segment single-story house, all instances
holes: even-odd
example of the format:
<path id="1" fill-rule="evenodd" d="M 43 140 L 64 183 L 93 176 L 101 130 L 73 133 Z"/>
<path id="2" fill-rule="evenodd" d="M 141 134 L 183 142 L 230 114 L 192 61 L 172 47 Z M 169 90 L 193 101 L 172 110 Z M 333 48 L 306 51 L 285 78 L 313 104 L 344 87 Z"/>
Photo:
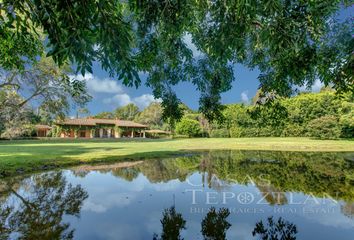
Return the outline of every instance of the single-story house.
<path id="1" fill-rule="evenodd" d="M 56 136 L 64 138 L 116 138 L 127 137 L 132 138 L 137 137 L 141 137 L 145 138 L 145 131 L 148 127 L 148 126 L 130 121 L 114 119 L 107 119 L 85 118 L 81 118 L 79 119 L 68 119 L 55 123 L 56 127 Z"/>
<path id="2" fill-rule="evenodd" d="M 36 135 L 38 137 L 47 137 L 47 135 L 52 128 L 50 126 L 46 125 L 45 125 L 37 124 L 39 125 L 35 125 Z"/>

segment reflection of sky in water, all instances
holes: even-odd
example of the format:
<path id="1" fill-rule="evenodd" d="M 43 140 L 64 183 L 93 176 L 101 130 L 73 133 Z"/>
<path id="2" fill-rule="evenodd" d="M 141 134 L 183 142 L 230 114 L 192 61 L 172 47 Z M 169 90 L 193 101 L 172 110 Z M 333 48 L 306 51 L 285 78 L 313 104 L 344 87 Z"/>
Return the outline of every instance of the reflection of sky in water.
<path id="1" fill-rule="evenodd" d="M 182 236 L 186 239 L 202 239 L 201 231 L 201 222 L 207 212 L 208 207 L 213 206 L 206 204 L 206 192 L 211 192 L 214 197 L 211 202 L 218 202 L 212 205 L 217 208 L 222 207 L 230 208 L 231 213 L 228 220 L 232 225 L 227 232 L 227 239 L 252 239 L 252 231 L 256 222 L 270 216 L 281 217 L 297 225 L 298 231 L 298 239 L 329 239 L 352 240 L 354 233 L 354 220 L 342 214 L 340 208 L 344 203 L 334 203 L 329 199 L 313 198 L 302 193 L 286 193 L 288 204 L 270 206 L 265 200 L 261 201 L 262 196 L 258 187 L 252 184 L 245 185 L 233 184 L 212 189 L 205 183 L 203 188 L 202 174 L 196 172 L 188 177 L 189 182 L 176 179 L 161 183 L 152 183 L 141 173 L 130 182 L 108 173 L 91 172 L 84 177 L 76 177 L 69 171 L 65 171 L 68 181 L 74 184 L 80 184 L 88 192 L 89 198 L 85 200 L 81 213 L 80 219 L 70 217 L 68 219 L 75 230 L 75 239 L 151 239 L 154 233 L 161 233 L 161 220 L 163 209 L 172 206 L 175 201 L 176 210 L 181 213 L 186 221 L 186 230 L 182 230 Z M 251 203 L 244 204 L 240 203 L 241 198 L 236 197 L 246 192 L 255 198 Z M 227 204 L 223 204 L 223 192 L 230 192 L 236 195 L 231 199 L 227 199 Z M 196 204 L 192 205 L 192 194 L 191 189 L 203 190 L 203 192 L 196 192 Z M 258 200 L 262 203 L 257 204 Z"/>
<path id="2" fill-rule="evenodd" d="M 41 227 L 58 229 L 61 224 L 70 223 L 67 232 L 75 228 L 74 239 L 152 239 L 154 233 L 161 235 L 162 227 L 161 222 L 163 210 L 175 205 L 177 213 L 181 213 L 186 222 L 186 229 L 181 232 L 183 239 L 202 239 L 201 224 L 211 206 L 228 208 L 231 214 L 227 219 L 231 225 L 227 232 L 227 239 L 247 240 L 252 239 L 252 232 L 256 223 L 271 216 L 276 220 L 280 217 L 287 221 L 296 225 L 298 231 L 297 239 L 324 239 L 353 240 L 354 230 L 354 189 L 353 185 L 354 173 L 354 164 L 352 154 L 324 153 L 310 153 L 255 151 L 211 151 L 203 154 L 178 157 L 173 159 L 153 159 L 144 161 L 95 166 L 82 166 L 60 172 L 34 174 L 28 178 L 23 177 L 13 178 L 12 194 L 0 196 L 2 207 L 7 204 L 17 208 L 12 213 L 12 220 L 17 219 L 31 230 L 38 220 L 37 215 L 31 216 L 18 196 L 23 196 L 36 206 L 35 213 L 45 212 Z M 60 193 L 61 186 L 69 190 L 69 182 L 74 187 L 78 185 L 71 200 L 81 200 L 75 205 L 75 201 L 60 205 L 68 196 L 68 192 Z M 70 212 L 63 214 L 59 212 L 64 206 L 83 206 L 74 208 L 81 214 L 79 218 Z M 10 237 L 16 238 L 20 228 L 10 230 Z M 51 225 L 45 221 L 52 217 L 58 220 Z M 88 197 L 80 197 L 80 191 L 87 192 Z M 42 190 L 45 194 L 45 198 L 39 198 Z M 193 190 L 195 194 L 195 204 L 193 204 Z M 17 214 L 23 214 L 23 218 L 19 218 Z M 53 196 L 58 200 L 52 202 Z"/>

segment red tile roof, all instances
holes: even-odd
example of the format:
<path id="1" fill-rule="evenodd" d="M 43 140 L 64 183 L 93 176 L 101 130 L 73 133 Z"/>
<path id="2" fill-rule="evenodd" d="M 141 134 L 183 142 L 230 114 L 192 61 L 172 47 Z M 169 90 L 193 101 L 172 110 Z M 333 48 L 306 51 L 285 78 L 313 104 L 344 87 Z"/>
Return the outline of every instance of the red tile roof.
<path id="1" fill-rule="evenodd" d="M 95 126 L 99 124 L 112 125 L 114 125 L 120 127 L 124 127 L 143 128 L 147 128 L 148 126 L 130 121 L 114 119 L 104 119 L 86 118 L 83 118 L 79 119 L 66 119 L 62 121 L 55 123 L 58 125 L 72 125 L 91 126 Z"/>
<path id="2" fill-rule="evenodd" d="M 39 124 L 34 126 L 36 127 L 34 128 L 39 129 L 51 129 L 51 127 L 47 125 L 43 125 Z"/>

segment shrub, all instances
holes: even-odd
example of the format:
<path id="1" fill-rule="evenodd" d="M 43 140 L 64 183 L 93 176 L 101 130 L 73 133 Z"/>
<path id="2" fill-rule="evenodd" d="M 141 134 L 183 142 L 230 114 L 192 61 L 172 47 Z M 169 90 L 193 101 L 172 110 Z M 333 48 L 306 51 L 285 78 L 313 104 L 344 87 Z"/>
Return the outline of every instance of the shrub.
<path id="1" fill-rule="evenodd" d="M 2 135 L 5 138 L 10 138 L 8 139 L 15 138 L 24 138 L 33 137 L 35 134 L 35 129 L 33 125 L 29 124 L 22 124 L 24 125 L 14 126 L 10 127 L 6 129 Z"/>
<path id="2" fill-rule="evenodd" d="M 341 128 L 339 124 L 339 122 L 337 118 L 333 116 L 324 116 L 310 121 L 308 124 L 307 128 L 309 136 L 318 138 L 323 139 L 335 139 L 340 137 L 341 133 Z"/>
<path id="3" fill-rule="evenodd" d="M 199 122 L 195 120 L 184 118 L 179 122 L 177 123 L 176 128 L 176 132 L 177 134 L 186 135 L 189 137 L 192 137 L 199 136 L 201 132 L 201 128 Z"/>
<path id="4" fill-rule="evenodd" d="M 229 136 L 229 131 L 227 129 L 223 128 L 224 129 L 213 129 L 210 133 L 210 137 L 215 138 L 228 138 Z"/>
<path id="5" fill-rule="evenodd" d="M 286 125 L 284 129 L 282 131 L 281 136 L 286 137 L 299 137 L 304 136 L 305 131 L 304 127 L 298 124 L 288 124 L 290 125 Z"/>
<path id="6" fill-rule="evenodd" d="M 270 126 L 266 126 L 266 127 L 259 128 L 258 131 L 258 136 L 261 137 L 280 136 L 280 131 L 278 129 L 274 129 Z"/>
<path id="7" fill-rule="evenodd" d="M 52 129 L 48 131 L 46 135 L 46 137 L 55 137 L 55 135 L 53 135 L 53 130 Z"/>
<path id="8" fill-rule="evenodd" d="M 245 127 L 244 129 L 243 127 L 242 136 L 243 137 L 258 137 L 259 135 L 259 129 L 254 127 Z"/>
<path id="9" fill-rule="evenodd" d="M 339 122 L 341 127 L 341 137 L 348 138 L 353 138 L 354 136 L 354 116 L 351 114 L 346 114 L 348 115 L 344 115 L 341 117 Z"/>
<path id="10" fill-rule="evenodd" d="M 230 137 L 233 138 L 239 138 L 244 136 L 244 129 L 241 127 L 231 127 L 230 130 Z"/>
<path id="11" fill-rule="evenodd" d="M 253 127 L 232 127 L 230 130 L 230 135 L 232 138 L 247 137 L 263 137 L 276 136 L 280 136 L 281 132 L 281 129 L 275 129 L 270 126 L 266 126 L 266 127 L 259 128 Z"/>

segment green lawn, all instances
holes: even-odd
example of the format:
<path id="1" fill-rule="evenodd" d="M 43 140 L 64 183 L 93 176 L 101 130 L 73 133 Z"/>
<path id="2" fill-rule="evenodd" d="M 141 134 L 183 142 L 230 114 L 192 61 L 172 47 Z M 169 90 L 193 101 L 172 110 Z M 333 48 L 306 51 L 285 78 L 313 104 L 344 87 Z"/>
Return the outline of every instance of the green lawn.
<path id="1" fill-rule="evenodd" d="M 35 171 L 61 166 L 68 166 L 91 162 L 108 162 L 120 160 L 135 160 L 147 158 L 167 156 L 171 154 L 177 154 L 182 151 L 218 149 L 261 150 L 298 151 L 354 151 L 354 141 L 350 140 L 314 140 L 306 138 L 241 138 L 235 139 L 229 138 L 225 139 L 217 138 L 200 138 L 198 139 L 153 140 L 149 139 L 139 140 L 92 140 L 82 140 L 78 139 L 72 140 L 65 139 L 59 140 L 38 140 L 16 141 L 4 141 L 0 142 L 0 177 L 26 172 Z"/>

